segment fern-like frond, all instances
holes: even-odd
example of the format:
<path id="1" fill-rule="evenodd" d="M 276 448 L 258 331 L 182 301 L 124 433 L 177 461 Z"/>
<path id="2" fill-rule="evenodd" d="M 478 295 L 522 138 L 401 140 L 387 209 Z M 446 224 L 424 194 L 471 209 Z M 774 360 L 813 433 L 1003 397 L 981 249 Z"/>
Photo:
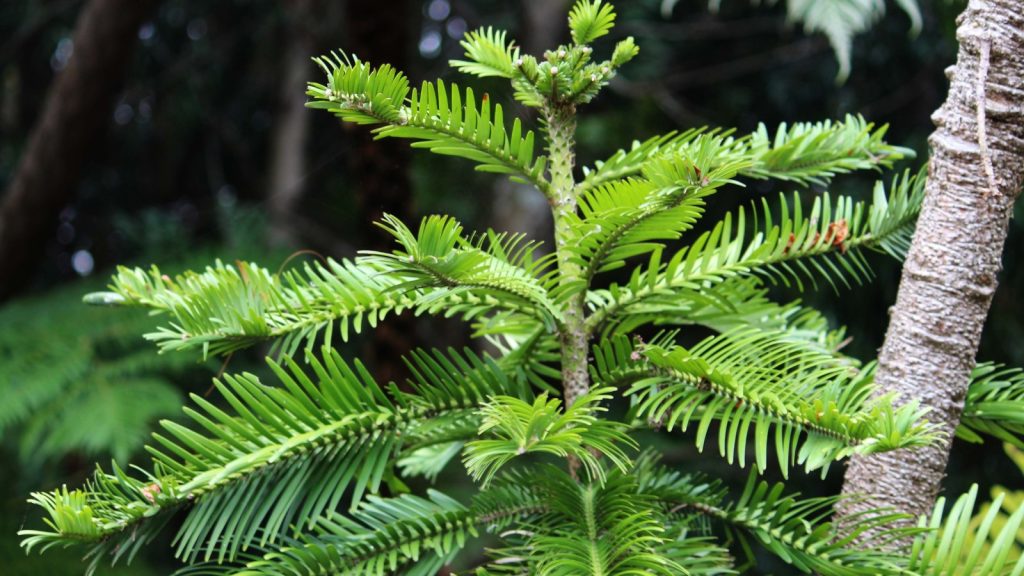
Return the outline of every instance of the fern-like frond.
<path id="1" fill-rule="evenodd" d="M 20 461 L 29 468 L 55 461 L 73 453 L 125 462 L 142 447 L 158 419 L 178 413 L 183 394 L 171 383 L 172 377 L 187 378 L 191 371 L 205 375 L 210 366 L 197 366 L 191 358 L 155 355 L 138 335 L 153 328 L 155 321 L 140 311 L 116 313 L 81 304 L 82 293 L 103 287 L 98 281 L 76 282 L 63 288 L 32 298 L 5 303 L 0 313 L 0 399 L 0 438 L 17 451 Z"/>
<path id="2" fill-rule="evenodd" d="M 348 516 L 336 514 L 317 523 L 312 532 L 301 539 L 284 539 L 282 546 L 265 550 L 255 558 L 247 558 L 243 565 L 200 565 L 181 574 L 305 575 L 310 574 L 358 574 L 362 576 L 381 576 L 398 573 L 422 576 L 432 576 L 481 531 L 497 532 L 515 522 L 529 521 L 549 509 L 544 492 L 532 486 L 519 486 L 504 481 L 501 486 L 492 487 L 477 494 L 468 506 L 434 490 L 428 491 L 427 498 L 407 494 L 394 498 L 370 497 Z"/>
<path id="3" fill-rule="evenodd" d="M 417 140 L 412 146 L 425 148 L 440 154 L 463 157 L 478 163 L 478 170 L 508 174 L 546 191 L 548 184 L 543 175 L 545 158 L 534 156 L 534 136 L 532 131 L 524 131 L 520 120 L 515 118 L 511 131 L 505 127 L 503 108 L 499 105 L 492 106 L 486 95 L 478 103 L 472 89 L 464 90 L 453 84 L 449 87 L 439 80 L 436 84 L 424 82 L 419 89 L 410 91 L 407 78 L 386 64 L 377 68 L 346 55 L 334 54 L 315 59 L 327 74 L 327 84 L 310 83 L 307 94 L 314 99 L 307 106 L 330 111 L 345 121 L 361 124 L 381 124 L 373 132 L 379 137 L 396 137 Z M 493 32 L 475 37 L 488 65 L 503 67 L 504 57 L 498 58 L 496 42 L 505 40 L 502 34 Z"/>
<path id="4" fill-rule="evenodd" d="M 507 32 L 487 27 L 467 33 L 460 42 L 465 51 L 466 60 L 450 60 L 449 64 L 464 73 L 482 77 L 496 76 L 506 78 L 512 78 L 515 72 L 515 62 L 519 57 L 519 48 L 515 46 L 513 42 L 506 40 Z"/>
<path id="5" fill-rule="evenodd" d="M 144 336 L 158 345 L 163 352 L 200 348 L 204 354 L 226 354 L 270 340 L 284 355 L 291 355 L 302 346 L 311 351 L 320 337 L 329 345 L 336 330 L 345 341 L 351 332 L 360 332 L 366 326 L 373 327 L 389 313 L 398 313 L 415 305 L 418 294 L 402 294 L 392 290 L 401 280 L 382 275 L 380 269 L 363 262 L 348 260 L 307 263 L 300 269 L 287 270 L 278 274 L 256 264 L 238 262 L 235 266 L 218 262 L 201 272 L 187 272 L 172 278 L 155 266 L 148 269 L 121 267 L 112 279 L 111 292 L 102 295 L 106 304 L 140 307 L 170 316 L 170 323 Z"/>
<path id="6" fill-rule="evenodd" d="M 756 278 L 737 278 L 710 286 L 689 298 L 666 298 L 663 302 L 647 301 L 645 314 L 633 313 L 628 322 L 620 326 L 620 331 L 631 332 L 633 327 L 644 324 L 667 325 L 698 325 L 707 327 L 721 333 L 745 327 L 776 333 L 781 338 L 803 343 L 835 356 L 837 360 L 856 366 L 858 360 L 841 355 L 839 351 L 847 341 L 845 329 L 831 327 L 826 317 L 817 310 L 804 306 L 798 299 L 782 305 L 768 298 L 768 289 Z"/>
<path id="7" fill-rule="evenodd" d="M 781 124 L 772 135 L 763 123 L 745 141 L 744 155 L 752 164 L 743 174 L 753 178 L 772 179 L 808 184 L 827 185 L 836 175 L 862 170 L 875 170 L 892 167 L 897 160 L 915 157 L 912 149 L 887 144 L 884 139 L 888 126 L 877 127 L 860 116 L 848 115 L 840 122 L 827 121 L 812 123 Z"/>
<path id="8" fill-rule="evenodd" d="M 948 501 L 944 497 L 940 497 L 930 518 L 922 518 L 920 525 L 932 529 L 923 536 L 916 539 L 910 552 L 910 570 L 921 576 L 936 576 L 952 574 L 970 576 L 1019 576 L 1024 573 L 1024 558 L 1017 535 L 1024 522 L 1024 507 L 1020 507 L 1007 517 L 999 518 L 1004 494 L 998 495 L 979 522 L 971 522 L 979 488 L 975 485 L 954 502 L 948 513 L 944 512 Z"/>
<path id="9" fill-rule="evenodd" d="M 118 471 L 111 475 L 99 472 L 87 488 L 61 500 L 45 493 L 32 496 L 50 515 L 52 533 L 32 533 L 25 546 L 78 540 L 102 548 L 107 542 L 132 538 L 136 530 L 182 507 L 190 510 L 175 540 L 178 556 L 190 561 L 199 559 L 223 561 L 252 546 L 264 546 L 292 530 L 303 530 L 347 500 L 357 504 L 365 494 L 377 492 L 405 435 L 422 439 L 424 432 L 418 428 L 431 418 L 458 417 L 474 421 L 475 410 L 491 396 L 510 393 L 510 382 L 495 362 L 452 352 L 448 365 L 464 367 L 467 373 L 448 372 L 442 381 L 431 366 L 419 371 L 409 393 L 392 390 L 390 398 L 359 363 L 349 366 L 333 350 L 321 360 L 310 356 L 310 375 L 289 358 L 284 365 L 270 364 L 284 386 L 268 388 L 251 375 L 228 376 L 215 384 L 232 411 L 225 411 L 200 396 L 192 395 L 197 407 L 185 409 L 199 429 L 194 430 L 172 422 L 164 423 L 165 433 L 156 435 L 157 445 L 150 449 L 155 463 L 153 475 L 146 480 L 129 479 Z M 92 526 L 90 532 L 80 533 L 78 525 Z"/>
<path id="10" fill-rule="evenodd" d="M 645 345 L 635 349 L 625 337 L 617 337 L 595 346 L 595 380 L 603 385 L 618 387 L 635 402 L 637 416 L 669 430 L 697 425 L 696 444 L 702 451 L 709 438 L 713 421 L 718 421 L 717 447 L 728 462 L 745 466 L 748 447 L 753 440 L 754 460 L 760 471 L 767 466 L 769 445 L 773 446 L 784 477 L 792 464 L 803 465 L 808 471 L 822 468 L 824 473 L 831 462 L 849 456 L 923 445 L 935 439 L 933 430 L 922 421 L 923 411 L 913 402 L 895 409 L 891 396 L 871 400 L 870 370 L 858 373 L 834 357 L 770 333 L 746 329 L 706 339 L 689 350 L 678 346 Z"/>
<path id="11" fill-rule="evenodd" d="M 65 391 L 57 398 L 34 411 L 21 430 L 18 442 L 20 459 L 24 462 L 37 464 L 44 459 L 73 452 L 81 453 L 92 457 L 108 453 L 116 460 L 124 462 L 141 447 L 159 420 L 178 413 L 183 400 L 183 394 L 165 379 L 134 376 L 125 380 L 88 379 L 85 385 L 76 385 Z"/>
<path id="12" fill-rule="evenodd" d="M 696 139 L 686 152 L 645 163 L 642 177 L 617 180 L 590 190 L 580 198 L 581 215 L 572 224 L 574 241 L 566 247 L 583 270 L 581 277 L 588 281 L 597 273 L 622 267 L 628 258 L 661 249 L 663 241 L 677 239 L 696 222 L 703 212 L 704 198 L 732 180 L 743 165 L 739 163 L 717 163 L 723 139 L 714 136 L 702 135 Z"/>
<path id="13" fill-rule="evenodd" d="M 302 268 L 275 273 L 258 265 L 239 262 L 234 266 L 219 262 L 202 272 L 187 272 L 172 279 L 154 266 L 150 270 L 120 268 L 108 293 L 92 296 L 104 303 L 140 307 L 169 314 L 171 322 L 144 337 L 157 343 L 163 352 L 200 348 L 204 354 L 225 354 L 269 340 L 284 355 L 292 355 L 303 345 L 308 352 L 320 341 L 329 346 L 336 332 L 346 341 L 351 333 L 374 327 L 389 314 L 411 309 L 418 313 L 457 315 L 469 320 L 504 310 L 518 312 L 552 330 L 560 315 L 547 290 L 552 284 L 551 257 L 534 258 L 535 245 L 518 236 L 490 233 L 475 241 L 461 235 L 462 227 L 451 218 L 425 218 L 416 234 L 389 215 L 383 224 L 399 241 L 400 250 L 390 254 L 372 253 L 350 260 L 305 263 Z"/>
<path id="14" fill-rule="evenodd" d="M 748 238 L 745 210 L 739 209 L 734 220 L 731 214 L 663 264 L 660 252 L 653 251 L 650 264 L 635 268 L 628 285 L 589 291 L 586 299 L 594 311 L 587 321 L 589 330 L 603 328 L 604 332 L 629 316 L 632 308 L 646 314 L 645 303 L 670 298 L 699 298 L 706 295 L 709 286 L 737 277 L 757 275 L 770 281 L 802 287 L 805 280 L 815 285 L 822 280 L 837 290 L 837 283 L 862 282 L 871 276 L 864 250 L 877 250 L 901 258 L 909 244 L 923 196 L 924 176 L 905 176 L 894 179 L 888 197 L 880 183 L 876 186 L 873 204 L 855 202 L 849 197 L 839 197 L 833 204 L 827 195 L 816 198 L 809 215 L 805 216 L 796 197 L 791 207 L 783 198 L 777 216 L 765 202 L 761 218 L 765 224 Z"/>
<path id="15" fill-rule="evenodd" d="M 842 122 L 797 123 L 793 125 L 781 124 L 772 134 L 762 123 L 754 133 L 734 138 L 732 130 L 722 131 L 702 128 L 650 138 L 642 143 L 634 142 L 630 151 L 620 150 L 603 162 L 596 162 L 594 169 L 584 168 L 584 177 L 579 189 L 586 191 L 606 183 L 640 174 L 649 161 L 678 154 L 686 155 L 702 138 L 713 137 L 720 139 L 721 145 L 710 167 L 733 163 L 744 164 L 740 175 L 758 179 L 768 178 L 804 184 L 827 185 L 836 175 L 858 170 L 873 170 L 892 167 L 897 160 L 913 157 L 914 152 L 907 148 L 890 145 L 883 140 L 888 126 L 877 127 L 860 116 L 847 115 Z"/>
<path id="16" fill-rule="evenodd" d="M 415 234 L 395 217 L 385 214 L 381 226 L 397 239 L 400 249 L 389 254 L 365 251 L 364 259 L 378 266 L 381 271 L 402 281 L 392 288 L 399 292 L 430 291 L 430 295 L 418 299 L 418 305 L 425 307 L 438 298 L 446 308 L 449 297 L 466 295 L 493 308 L 510 308 L 532 314 L 552 331 L 561 314 L 539 275 L 544 276 L 552 258 L 532 259 L 535 245 L 528 243 L 519 246 L 523 237 L 515 236 L 507 241 L 505 236 L 492 233 L 486 240 L 475 244 L 463 236 L 461 224 L 449 217 L 433 216 L 424 218 Z"/>
<path id="17" fill-rule="evenodd" d="M 850 74 L 853 37 L 857 34 L 867 31 L 885 12 L 885 0 L 786 0 L 788 20 L 803 23 L 804 29 L 807 33 L 822 33 L 826 35 L 835 53 L 839 66 L 837 81 L 844 81 Z M 897 0 L 897 3 L 911 19 L 914 31 L 921 30 L 922 18 L 916 0 Z"/>
<path id="18" fill-rule="evenodd" d="M 648 498 L 638 493 L 636 482 L 629 474 L 611 472 L 604 484 L 580 484 L 563 472 L 549 468 L 541 476 L 521 479 L 539 484 L 550 509 L 549 513 L 535 523 L 527 545 L 530 555 L 528 573 L 555 576 L 570 576 L 614 574 L 630 574 L 653 576 L 685 573 L 681 566 L 657 551 L 664 543 L 664 528 L 659 524 L 654 503 Z"/>
<path id="19" fill-rule="evenodd" d="M 853 37 L 868 30 L 885 12 L 885 0 L 786 0 L 788 19 L 793 22 L 802 22 L 807 33 L 824 33 L 829 41 L 835 54 L 838 65 L 837 81 L 842 82 L 848 77 L 851 70 L 851 57 Z M 917 0 L 895 0 L 897 4 L 911 20 L 911 32 L 916 35 L 922 28 L 922 17 Z M 661 7 L 662 14 L 666 19 L 670 16 L 679 0 L 662 0 Z M 712 11 L 718 11 L 722 0 L 709 0 L 708 4 Z M 775 4 L 777 0 L 772 0 L 769 4 Z"/>
<path id="20" fill-rule="evenodd" d="M 421 476 L 433 482 L 446 467 L 451 460 L 461 453 L 465 445 L 465 441 L 453 441 L 444 443 L 427 445 L 413 450 L 395 462 L 401 468 L 403 477 Z"/>
<path id="21" fill-rule="evenodd" d="M 905 560 L 898 553 L 854 543 L 856 538 L 870 529 L 881 527 L 903 516 L 882 513 L 855 526 L 853 533 L 839 537 L 828 518 L 838 497 L 802 498 L 797 494 L 787 494 L 784 485 L 758 481 L 752 473 L 739 500 L 730 502 L 727 491 L 719 481 L 709 479 L 700 474 L 685 474 L 657 464 L 654 460 L 644 460 L 635 472 L 640 493 L 656 501 L 666 518 L 666 525 L 698 526 L 707 531 L 714 525 L 722 526 L 730 537 L 740 545 L 748 563 L 755 561 L 750 542 L 757 542 L 802 572 L 843 576 L 875 576 L 885 574 L 904 574 Z M 883 537 L 915 532 L 905 529 L 894 529 Z"/>
<path id="22" fill-rule="evenodd" d="M 983 441 L 981 434 L 987 434 L 1020 448 L 1024 448 L 1024 373 L 1018 368 L 1008 368 L 998 364 L 983 363 L 978 365 L 972 373 L 963 413 L 956 434 L 959 438 L 978 443 Z"/>
<path id="23" fill-rule="evenodd" d="M 481 421 L 479 433 L 483 438 L 469 442 L 466 446 L 464 460 L 467 470 L 486 487 L 501 467 L 516 457 L 529 453 L 545 453 L 563 457 L 574 457 L 582 464 L 591 479 L 603 482 L 605 477 L 603 464 L 599 462 L 598 456 L 603 456 L 622 471 L 631 462 L 619 444 L 634 447 L 635 443 L 625 432 L 626 426 L 616 421 L 598 418 L 597 415 L 605 410 L 599 403 L 610 398 L 611 388 L 595 388 L 580 397 L 571 405 L 561 411 L 559 399 L 549 399 L 545 393 L 537 396 L 532 403 L 510 396 L 495 396 L 480 409 Z"/>
<path id="24" fill-rule="evenodd" d="M 616 17 L 613 6 L 600 0 L 578 0 L 569 13 L 569 25 L 572 38 L 575 44 L 579 45 L 588 44 L 608 33 L 614 25 Z"/>

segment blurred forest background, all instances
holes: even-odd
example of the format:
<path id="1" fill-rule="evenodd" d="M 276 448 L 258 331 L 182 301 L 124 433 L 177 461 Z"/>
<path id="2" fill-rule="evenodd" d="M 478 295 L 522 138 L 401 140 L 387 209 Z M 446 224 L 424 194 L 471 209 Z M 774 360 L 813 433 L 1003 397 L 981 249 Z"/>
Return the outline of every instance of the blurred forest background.
<path id="1" fill-rule="evenodd" d="M 114 265 L 158 263 L 167 270 L 201 267 L 214 260 L 256 260 L 273 269 L 311 258 L 352 256 L 358 248 L 389 249 L 370 223 L 386 211 L 412 221 L 432 212 L 450 212 L 473 230 L 489 227 L 549 235 L 544 197 L 445 157 L 410 153 L 405 142 L 381 142 L 303 107 L 305 81 L 321 79 L 309 57 L 340 47 L 372 62 L 391 62 L 417 81 L 452 76 L 446 60 L 462 56 L 458 41 L 464 32 L 485 24 L 509 29 L 527 51 L 538 54 L 564 40 L 567 0 L 245 0 L 5 0 L 0 7 L 0 193 L 0 216 L 28 230 L 18 241 L 0 241 L 0 566 L 7 575 L 82 573 L 77 551 L 26 559 L 14 533 L 30 520 L 25 500 L 29 491 L 82 482 L 94 461 L 127 463 L 145 457 L 141 447 L 159 419 L 176 417 L 188 393 L 205 394 L 221 362 L 200 362 L 186 354 L 160 356 L 141 336 L 159 321 L 125 311 L 84 306 L 80 296 L 103 287 Z M 783 4 L 725 0 L 716 14 L 702 1 L 620 1 L 618 34 L 635 36 L 642 51 L 606 94 L 581 111 L 579 164 L 589 164 L 652 134 L 704 125 L 753 130 L 757 125 L 841 118 L 850 112 L 890 126 L 889 141 L 919 151 L 910 169 L 924 161 L 931 114 L 943 101 L 947 84 L 943 71 L 955 58 L 954 20 L 963 3 L 922 0 L 923 31 L 912 37 L 909 19 L 890 2 L 890 13 L 854 42 L 852 74 L 844 84 L 836 84 L 837 63 L 826 39 L 787 24 Z M 18 166 L 43 115 L 52 81 L 84 47 L 73 41 L 74 26 L 87 10 L 105 8 L 129 31 L 111 62 L 88 69 L 86 86 L 100 94 L 60 93 L 65 107 L 99 102 L 83 136 L 53 132 L 35 167 L 47 185 L 48 201 L 15 202 Z M 878 256 L 876 283 L 851 289 L 822 287 L 803 293 L 780 286 L 779 294 L 803 298 L 849 329 L 851 354 L 869 361 L 881 343 L 899 279 L 898 265 Z M 1004 270 L 979 358 L 1022 367 L 1024 236 L 1019 217 L 1011 225 Z M 402 378 L 398 355 L 418 345 L 462 345 L 468 341 L 461 325 L 399 317 L 371 336 L 345 345 L 347 355 L 361 355 L 384 380 Z M 1022 488 L 1021 474 L 992 442 L 981 449 L 960 443 L 954 455 L 947 489 L 959 493 L 972 481 Z M 154 546 L 129 567 L 103 572 L 112 574 L 166 574 L 174 567 L 168 546 Z M 741 482 L 747 473 L 698 456 L 681 441 L 671 459 L 680 466 L 710 467 Z M 713 214 L 789 189 L 754 185 L 741 197 L 718 196 L 710 203 Z M 799 476 L 793 481 L 806 493 L 836 492 L 842 476 L 836 468 L 825 482 Z M 867 196 L 873 176 L 839 178 L 836 192 Z M 262 371 L 259 351 L 229 358 L 230 371 Z M 502 83 L 482 83 L 478 87 L 519 112 Z M 760 573 L 786 573 L 786 569 L 764 564 Z"/>

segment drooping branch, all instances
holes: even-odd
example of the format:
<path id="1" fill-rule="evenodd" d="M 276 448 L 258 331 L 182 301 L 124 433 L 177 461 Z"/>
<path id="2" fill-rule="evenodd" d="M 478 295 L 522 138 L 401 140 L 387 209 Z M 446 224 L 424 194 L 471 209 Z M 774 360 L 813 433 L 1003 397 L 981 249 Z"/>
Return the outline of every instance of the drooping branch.
<path id="1" fill-rule="evenodd" d="M 937 128 L 930 139 L 932 154 L 925 201 L 909 253 L 876 376 L 880 392 L 899 392 L 905 402 L 918 397 L 931 411 L 929 418 L 947 432 L 948 440 L 926 448 L 853 458 L 846 474 L 845 493 L 867 495 L 866 499 L 845 501 L 838 507 L 841 515 L 848 518 L 866 509 L 889 506 L 916 516 L 930 511 L 945 472 L 952 435 L 960 419 L 982 329 L 995 289 L 1011 209 L 1024 180 L 1024 16 L 1018 3 L 1008 0 L 972 0 L 958 21 L 959 54 L 957 64 L 949 70 L 951 84 L 947 102 L 932 116 Z"/>

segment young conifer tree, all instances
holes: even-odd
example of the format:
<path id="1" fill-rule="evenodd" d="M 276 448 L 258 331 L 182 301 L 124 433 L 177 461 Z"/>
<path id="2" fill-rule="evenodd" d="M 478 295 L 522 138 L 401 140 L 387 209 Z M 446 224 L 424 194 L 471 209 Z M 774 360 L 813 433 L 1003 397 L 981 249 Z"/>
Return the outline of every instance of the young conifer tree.
<path id="1" fill-rule="evenodd" d="M 835 498 L 802 498 L 757 478 L 766 468 L 821 470 L 848 456 L 924 445 L 935 436 L 914 402 L 895 407 L 892 396 L 872 399 L 871 370 L 838 352 L 843 334 L 800 303 L 778 304 L 766 298 L 768 283 L 848 285 L 869 278 L 867 251 L 903 256 L 921 201 L 923 177 L 905 174 L 876 185 L 872 203 L 821 194 L 808 209 L 796 197 L 729 214 L 703 234 L 692 233 L 709 197 L 721 191 L 742 191 L 743 180 L 775 180 L 787 185 L 827 185 L 837 174 L 888 167 L 911 152 L 883 142 L 884 131 L 856 117 L 736 136 L 732 131 L 693 129 L 650 138 L 578 172 L 574 164 L 576 115 L 639 50 L 630 37 L 617 43 L 604 61 L 590 45 L 611 31 L 616 13 L 602 0 L 579 0 L 568 16 L 572 42 L 537 57 L 521 53 L 503 32 L 484 27 L 464 39 L 466 59 L 451 63 L 463 73 L 509 79 L 516 99 L 539 113 L 540 136 L 470 89 L 437 81 L 412 90 L 402 72 L 339 53 L 318 59 L 327 82 L 309 84 L 310 104 L 348 122 L 373 126 L 377 136 L 410 139 L 415 147 L 471 160 L 477 168 L 533 184 L 550 202 L 555 225 L 553 250 L 540 257 L 536 241 L 496 231 L 470 235 L 450 216 L 429 216 L 414 228 L 387 215 L 379 225 L 395 237 L 396 249 L 276 273 L 254 264 L 221 264 L 170 279 L 157 269 L 119 269 L 110 292 L 89 296 L 91 302 L 146 308 L 170 318 L 164 327 L 145 336 L 167 353 L 200 350 L 205 357 L 273 341 L 275 383 L 263 383 L 251 374 L 227 375 L 215 382 L 219 399 L 193 395 L 186 424 L 166 421 L 149 448 L 153 466 L 147 471 L 98 470 L 84 488 L 32 494 L 31 501 L 45 510 L 48 530 L 22 530 L 27 550 L 83 544 L 91 567 L 135 555 L 177 516 L 181 521 L 172 543 L 188 574 L 431 574 L 488 546 L 484 562 L 466 570 L 477 574 L 612 575 L 732 574 L 756 541 L 802 572 L 832 575 L 942 574 L 951 546 L 936 546 L 941 531 L 925 531 L 911 553 L 847 545 L 866 529 L 906 537 L 883 510 L 839 537 L 826 519 Z M 466 350 L 420 350 L 405 359 L 413 377 L 403 384 L 378 382 L 358 360 L 345 360 L 330 345 L 402 311 L 464 318 L 498 352 L 492 356 Z M 718 480 L 664 466 L 653 448 L 639 445 L 645 428 L 696 432 L 686 438 L 753 472 L 744 493 L 732 499 Z M 445 467 L 462 465 L 476 484 L 470 497 L 446 495 L 444 486 L 413 494 L 403 480 L 419 476 L 433 481 Z M 608 282 L 606 272 L 631 266 L 626 282 Z M 959 501 L 954 523 L 970 517 L 971 502 Z M 652 326 L 665 330 L 645 342 L 633 334 Z M 739 545 L 730 551 L 714 535 Z"/>

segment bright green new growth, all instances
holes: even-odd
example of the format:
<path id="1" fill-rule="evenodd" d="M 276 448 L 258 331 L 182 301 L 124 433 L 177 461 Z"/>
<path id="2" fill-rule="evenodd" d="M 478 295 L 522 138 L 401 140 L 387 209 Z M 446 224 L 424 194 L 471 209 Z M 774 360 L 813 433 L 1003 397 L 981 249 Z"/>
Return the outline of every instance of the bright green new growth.
<path id="1" fill-rule="evenodd" d="M 218 400 L 193 395 L 188 425 L 166 421 L 150 448 L 151 472 L 98 471 L 85 488 L 33 494 L 31 501 L 46 510 L 48 530 L 23 530 L 25 549 L 84 544 L 91 569 L 107 559 L 130 558 L 176 514 L 185 516 L 173 546 L 193 574 L 434 574 L 488 532 L 494 540 L 476 574 L 611 575 L 732 574 L 755 540 L 800 571 L 839 575 L 904 574 L 930 557 L 848 545 L 867 529 L 895 539 L 918 531 L 886 527 L 898 517 L 881 512 L 839 538 L 826 518 L 835 498 L 804 499 L 755 478 L 775 461 L 784 475 L 796 467 L 824 471 L 846 456 L 924 445 L 936 437 L 917 404 L 872 397 L 871 370 L 838 352 L 844 335 L 799 302 L 780 305 L 766 298 L 767 284 L 827 283 L 837 289 L 870 278 L 868 251 L 904 256 L 922 199 L 923 177 L 905 174 L 875 188 L 872 203 L 824 194 L 807 210 L 797 196 L 735 212 L 699 235 L 693 231 L 710 196 L 753 178 L 825 186 L 839 173 L 890 167 L 910 151 L 883 143 L 881 130 L 857 117 L 737 136 L 730 131 L 696 129 L 652 138 L 578 173 L 574 166 L 575 114 L 639 51 L 631 38 L 617 42 L 608 60 L 596 61 L 590 43 L 612 31 L 615 11 L 601 0 L 580 0 L 568 17 L 573 42 L 538 57 L 522 54 L 503 32 L 488 28 L 466 35 L 462 72 L 510 79 L 517 100 L 538 109 L 546 156 L 537 154 L 534 134 L 517 119 L 508 127 L 502 108 L 456 84 L 428 83 L 411 90 L 403 73 L 343 54 L 320 58 L 327 82 L 309 84 L 310 107 L 327 110 L 347 122 L 372 125 L 377 136 L 411 139 L 414 147 L 472 160 L 478 168 L 531 183 L 550 200 L 555 218 L 554 251 L 543 256 L 534 240 L 492 231 L 470 235 L 449 216 L 426 216 L 415 230 L 389 215 L 379 224 L 396 239 L 396 249 L 274 273 L 255 264 L 222 265 L 169 278 L 158 270 L 120 269 L 102 303 L 141 307 L 169 317 L 164 327 L 146 336 L 166 352 L 201 350 L 205 357 L 271 341 L 280 359 L 269 362 L 278 382 L 265 384 L 247 373 L 217 380 Z M 497 350 L 492 357 L 469 350 L 417 351 L 405 359 L 413 377 L 405 384 L 378 382 L 359 361 L 345 361 L 330 345 L 402 311 L 463 318 Z M 694 430 L 697 447 L 714 446 L 729 463 L 756 464 L 746 491 L 733 501 L 717 481 L 663 467 L 650 449 L 640 450 L 643 429 Z M 458 459 L 479 486 L 477 494 L 461 500 L 436 489 L 414 496 L 402 479 L 421 476 L 432 482 Z M 723 530 L 741 547 L 727 551 L 711 530 Z M 645 343 L 634 333 L 652 326 L 669 328 Z M 997 429 L 990 422 L 971 426 L 971 434 Z M 606 271 L 633 268 L 610 283 Z"/>

